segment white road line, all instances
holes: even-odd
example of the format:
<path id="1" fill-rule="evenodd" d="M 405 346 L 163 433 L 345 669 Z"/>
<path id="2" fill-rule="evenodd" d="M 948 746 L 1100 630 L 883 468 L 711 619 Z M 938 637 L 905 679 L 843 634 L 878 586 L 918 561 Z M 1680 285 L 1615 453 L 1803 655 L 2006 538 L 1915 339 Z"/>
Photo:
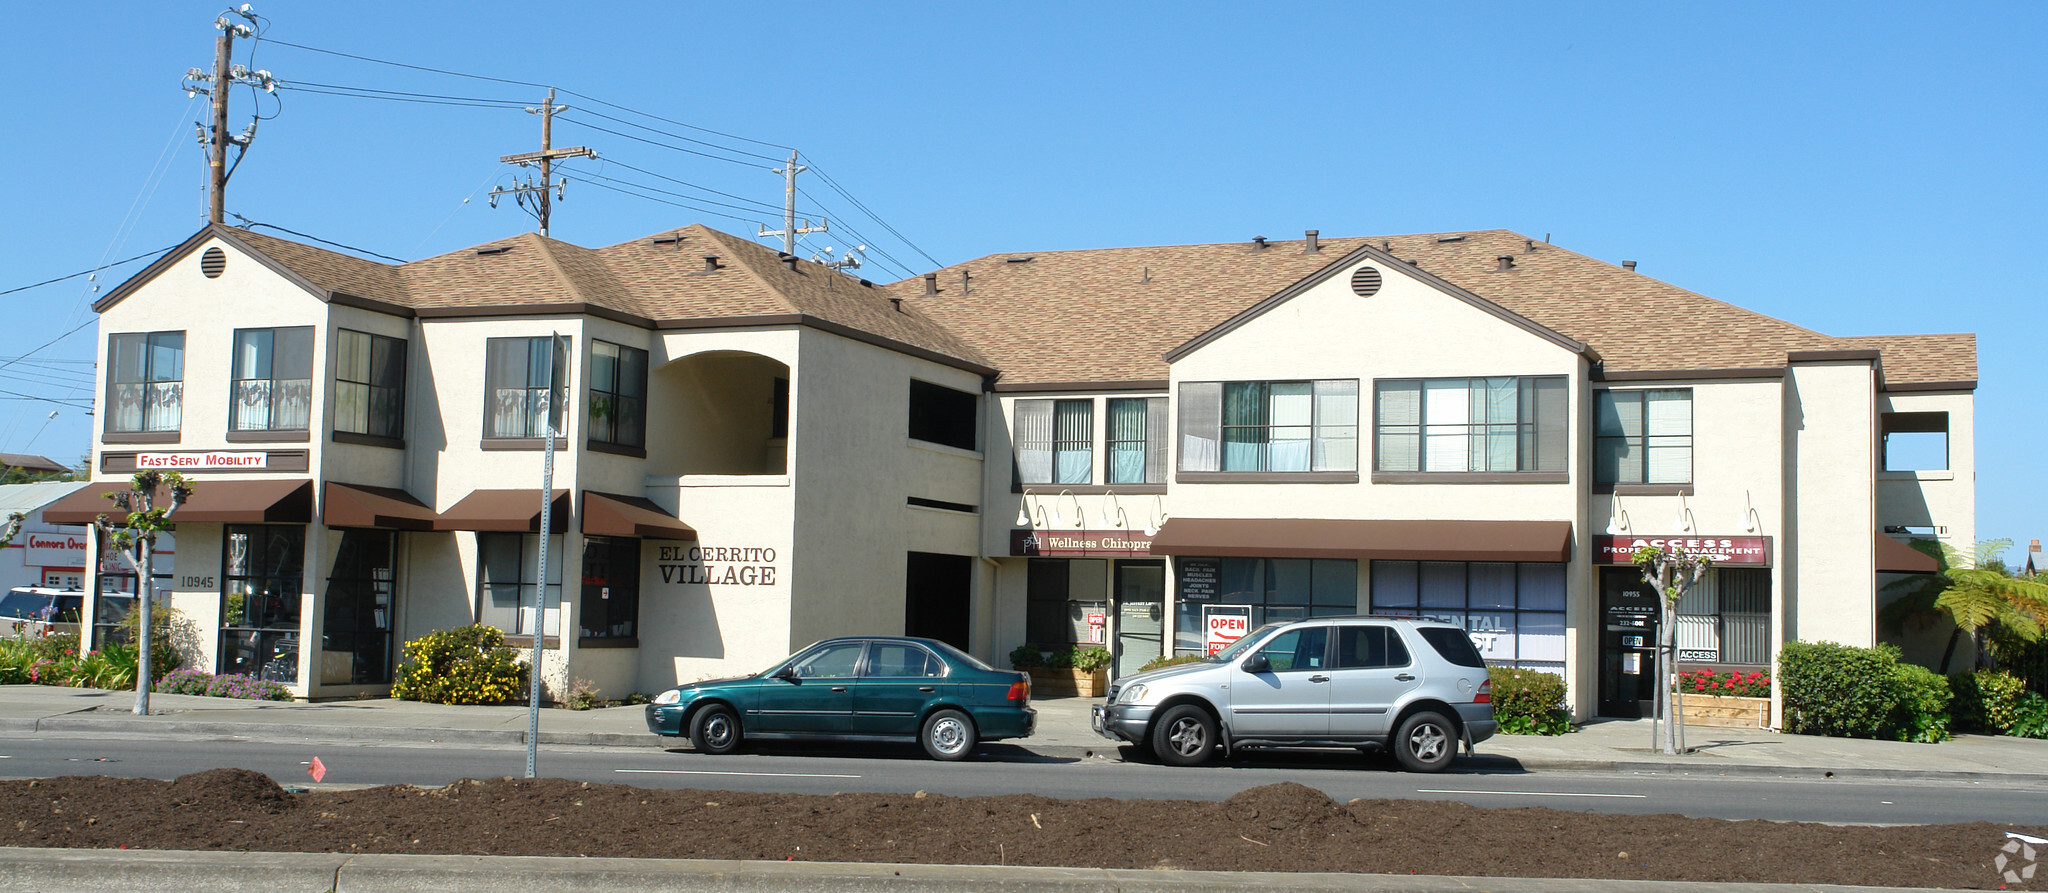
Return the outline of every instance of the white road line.
<path id="1" fill-rule="evenodd" d="M 1531 796 L 1619 798 L 1642 799 L 1648 796 L 1640 794 L 1585 793 L 1563 792 L 1480 791 L 1474 790 L 1418 789 L 1418 793 L 1433 793 L 1502 796 Z"/>
<path id="2" fill-rule="evenodd" d="M 738 772 L 691 770 L 619 769 L 615 769 L 619 773 L 708 775 L 720 776 L 777 777 L 804 778 L 840 778 L 855 779 L 863 777 L 858 775 L 754 772 Z"/>

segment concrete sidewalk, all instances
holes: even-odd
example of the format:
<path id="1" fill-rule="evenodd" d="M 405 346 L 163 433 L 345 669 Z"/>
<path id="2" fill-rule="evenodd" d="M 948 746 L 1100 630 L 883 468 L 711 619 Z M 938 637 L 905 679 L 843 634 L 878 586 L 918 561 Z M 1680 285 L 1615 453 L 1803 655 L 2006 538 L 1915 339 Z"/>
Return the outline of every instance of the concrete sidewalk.
<path id="1" fill-rule="evenodd" d="M 1692 752 L 1672 758 L 1653 750 L 1648 721 L 1591 721 L 1565 737 L 1497 736 L 1478 745 L 1476 759 L 1461 760 L 1452 771 L 1483 772 L 1590 770 L 1805 777 L 1971 780 L 2048 785 L 2048 741 L 1972 735 L 1935 745 L 1789 735 L 1760 730 L 1689 728 L 1686 737 Z M 134 693 L 27 685 L 0 687 L 0 735 L 102 733 L 295 739 L 524 744 L 529 714 L 524 706 L 443 706 L 387 699 L 278 703 L 153 693 L 151 716 L 133 716 Z M 542 744 L 655 748 L 680 744 L 646 732 L 641 706 L 579 711 L 544 707 L 540 720 Z M 1005 743 L 1037 755 L 1062 758 L 1120 759 L 1117 744 L 1092 732 L 1087 721 L 1093 698 L 1037 698 L 1038 728 L 1033 737 Z"/>

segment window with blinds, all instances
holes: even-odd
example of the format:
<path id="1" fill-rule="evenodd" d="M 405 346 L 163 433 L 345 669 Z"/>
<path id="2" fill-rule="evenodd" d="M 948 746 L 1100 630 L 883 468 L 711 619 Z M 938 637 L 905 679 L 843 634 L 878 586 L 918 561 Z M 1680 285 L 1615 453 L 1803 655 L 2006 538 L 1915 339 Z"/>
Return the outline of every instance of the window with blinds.
<path id="1" fill-rule="evenodd" d="M 1568 418 L 1567 380 L 1562 376 L 1403 380 L 1376 381 L 1376 471 L 1426 473 L 1565 472 L 1569 445 L 1566 433 Z"/>
<path id="2" fill-rule="evenodd" d="M 1357 471 L 1358 381 L 1348 380 L 1193 382 L 1182 385 L 1180 419 L 1181 441 L 1180 470 L 1191 472 L 1274 472 Z"/>
<path id="3" fill-rule="evenodd" d="M 1087 484 L 1092 482 L 1093 401 L 1085 399 L 1065 400 L 1018 400 L 1014 405 L 1014 433 L 1018 480 L 1025 484 Z"/>
<path id="4" fill-rule="evenodd" d="M 1611 390 L 1596 392 L 1595 482 L 1605 484 L 1683 484 L 1692 482 L 1692 425 L 1691 388 L 1616 391 Z"/>

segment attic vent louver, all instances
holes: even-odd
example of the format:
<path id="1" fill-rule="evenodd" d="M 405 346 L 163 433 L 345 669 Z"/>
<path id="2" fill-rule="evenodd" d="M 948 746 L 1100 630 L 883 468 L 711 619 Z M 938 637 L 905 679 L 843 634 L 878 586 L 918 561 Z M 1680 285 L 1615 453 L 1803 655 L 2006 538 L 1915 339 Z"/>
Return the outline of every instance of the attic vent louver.
<path id="1" fill-rule="evenodd" d="M 1452 243 L 1465 241 L 1466 236 L 1462 235 L 1440 236 L 1435 240 L 1439 243 Z"/>
<path id="2" fill-rule="evenodd" d="M 1355 294 L 1361 297 L 1372 297 L 1382 286 L 1382 275 L 1376 268 L 1369 266 L 1361 266 L 1356 270 L 1351 278 L 1351 287 Z"/>
<path id="3" fill-rule="evenodd" d="M 506 253 L 511 250 L 511 246 L 493 246 L 476 249 L 474 253 L 477 256 L 492 256 Z"/>
<path id="4" fill-rule="evenodd" d="M 1267 237 L 1262 236 L 1255 236 L 1252 240 L 1255 246 L 1255 250 L 1264 250 L 1267 246 Z"/>
<path id="5" fill-rule="evenodd" d="M 1626 260 L 1622 262 L 1622 267 L 1629 272 L 1634 272 L 1637 266 L 1637 262 L 1633 260 Z"/>
<path id="6" fill-rule="evenodd" d="M 224 271 L 226 263 L 226 257 L 224 251 L 218 247 L 210 247 L 203 254 L 201 260 L 201 272 L 207 279 L 218 278 Z"/>
<path id="7" fill-rule="evenodd" d="M 1035 256 L 1018 256 L 1014 257 L 1006 258 L 1006 263 L 1018 264 L 1031 262 Z"/>
<path id="8" fill-rule="evenodd" d="M 701 273 L 708 274 L 717 272 L 721 267 L 718 255 L 703 255 L 704 267 Z"/>
<path id="9" fill-rule="evenodd" d="M 670 235 L 653 238 L 651 244 L 659 246 L 679 246 L 683 239 L 681 235 Z"/>

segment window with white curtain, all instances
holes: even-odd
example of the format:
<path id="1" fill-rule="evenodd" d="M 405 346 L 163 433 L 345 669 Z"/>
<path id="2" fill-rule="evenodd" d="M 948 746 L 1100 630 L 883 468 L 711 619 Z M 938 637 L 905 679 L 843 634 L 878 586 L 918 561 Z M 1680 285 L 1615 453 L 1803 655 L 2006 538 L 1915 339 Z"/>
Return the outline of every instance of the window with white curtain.
<path id="1" fill-rule="evenodd" d="M 291 327 L 268 329 L 239 329 L 234 332 L 230 429 L 236 431 L 300 431 L 309 429 L 312 392 L 313 327 Z"/>
<path id="2" fill-rule="evenodd" d="M 1182 439 L 1181 470 L 1192 472 L 1296 472 L 1357 470 L 1357 380 L 1295 381 L 1192 382 L 1182 385 L 1180 423 Z"/>
<path id="3" fill-rule="evenodd" d="M 1115 398 L 1107 400 L 1107 482 L 1111 484 L 1161 484 L 1165 482 L 1166 423 L 1167 401 L 1165 397 Z"/>
<path id="4" fill-rule="evenodd" d="M 1088 399 L 1020 400 L 1014 403 L 1014 434 L 1018 479 L 1022 484 L 1087 484 L 1092 482 L 1093 401 Z"/>
<path id="5" fill-rule="evenodd" d="M 109 357 L 107 431 L 111 433 L 158 433 L 179 431 L 182 413 L 182 368 L 185 340 L 184 331 L 114 334 L 109 336 Z"/>
<path id="6" fill-rule="evenodd" d="M 1558 472 L 1566 471 L 1568 407 L 1566 379 L 1561 376 L 1376 381 L 1377 447 L 1375 471 L 1429 473 Z"/>
<path id="7" fill-rule="evenodd" d="M 1420 617 L 1458 624 L 1466 629 L 1489 664 L 1562 672 L 1565 658 L 1565 564 L 1553 563 L 1465 562 L 1376 560 L 1370 564 L 1370 613 Z"/>
<path id="8" fill-rule="evenodd" d="M 1595 396 L 1596 428 L 1595 451 L 1595 481 L 1601 484 L 1683 484 L 1692 482 L 1692 425 L 1691 388 L 1599 391 Z"/>
<path id="9" fill-rule="evenodd" d="M 489 438 L 536 438 L 545 436 L 551 421 L 558 436 L 562 433 L 559 409 L 550 409 L 550 374 L 559 368 L 561 380 L 567 381 L 567 339 L 541 336 L 528 338 L 487 338 L 486 375 L 486 399 L 484 437 Z"/>

